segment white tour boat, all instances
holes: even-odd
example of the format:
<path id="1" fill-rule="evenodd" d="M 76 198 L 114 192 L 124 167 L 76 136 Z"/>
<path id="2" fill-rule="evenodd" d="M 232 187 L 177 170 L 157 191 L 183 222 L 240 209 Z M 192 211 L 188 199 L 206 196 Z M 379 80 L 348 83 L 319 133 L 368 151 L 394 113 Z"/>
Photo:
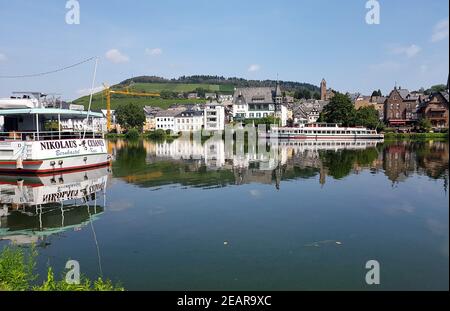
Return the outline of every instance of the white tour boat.
<path id="1" fill-rule="evenodd" d="M 363 127 L 342 127 L 337 124 L 317 123 L 311 123 L 313 124 L 302 125 L 299 127 L 272 127 L 269 132 L 261 134 L 267 138 L 280 139 L 294 139 L 317 140 L 336 140 L 377 139 L 384 139 L 384 135 L 379 133 L 375 130 L 371 130 Z"/>
<path id="2" fill-rule="evenodd" d="M 111 158 L 108 154 L 103 132 L 98 130 L 95 125 L 100 123 L 93 122 L 102 118 L 102 114 L 87 111 L 58 108 L 56 104 L 48 102 L 45 95 L 35 92 L 25 92 L 18 96 L 0 100 L 0 172 L 17 174 L 26 173 L 49 173 L 90 168 L 101 166 L 109 164 Z"/>

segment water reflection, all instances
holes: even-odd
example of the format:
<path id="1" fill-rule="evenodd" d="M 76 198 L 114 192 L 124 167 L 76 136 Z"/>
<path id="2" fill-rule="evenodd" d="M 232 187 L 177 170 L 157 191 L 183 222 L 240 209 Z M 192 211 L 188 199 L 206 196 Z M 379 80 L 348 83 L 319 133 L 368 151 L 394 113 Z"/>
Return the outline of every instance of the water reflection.
<path id="1" fill-rule="evenodd" d="M 4 175 L 0 176 L 0 240 L 9 240 L 17 244 L 39 243 L 45 245 L 47 236 L 61 233 L 70 229 L 79 230 L 88 223 L 96 219 L 104 210 L 106 195 L 105 191 L 110 171 L 108 167 L 104 167 L 91 170 L 44 176 L 22 176 Z"/>
<path id="2" fill-rule="evenodd" d="M 413 174 L 423 175 L 442 181 L 443 189 L 447 191 L 448 180 L 449 146 L 448 142 L 395 142 L 357 141 L 352 142 L 326 141 L 288 141 L 266 145 L 262 153 L 260 147 L 231 144 L 227 145 L 223 140 L 211 139 L 202 144 L 189 140 L 179 139 L 172 142 L 161 142 L 143 141 L 131 143 L 123 141 L 109 142 L 110 148 L 115 155 L 114 176 L 131 183 L 145 187 L 150 187 L 173 184 L 196 187 L 218 187 L 254 183 L 273 184 L 277 189 L 281 187 L 283 181 L 306 178 L 318 178 L 318 182 L 324 187 L 328 178 L 341 179 L 351 174 L 357 174 L 367 169 L 374 174 L 384 174 L 393 185 L 403 181 Z"/>

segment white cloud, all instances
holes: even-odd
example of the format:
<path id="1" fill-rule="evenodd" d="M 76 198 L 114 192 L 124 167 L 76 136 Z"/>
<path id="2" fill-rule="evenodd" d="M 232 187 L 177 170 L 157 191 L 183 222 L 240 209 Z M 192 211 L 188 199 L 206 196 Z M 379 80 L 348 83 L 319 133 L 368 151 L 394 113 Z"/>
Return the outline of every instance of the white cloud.
<path id="1" fill-rule="evenodd" d="M 414 44 L 412 44 L 408 46 L 393 46 L 390 48 L 390 52 L 393 54 L 398 55 L 403 55 L 409 58 L 411 58 L 415 56 L 421 51 L 421 47 Z"/>
<path id="2" fill-rule="evenodd" d="M 7 59 L 6 55 L 2 53 L 0 53 L 0 62 L 6 61 Z"/>
<path id="3" fill-rule="evenodd" d="M 150 49 L 151 48 L 146 48 L 145 53 L 146 51 L 146 54 L 153 56 L 158 56 L 162 54 L 163 52 L 164 51 L 160 48 L 156 48 Z"/>
<path id="4" fill-rule="evenodd" d="M 259 67 L 261 66 L 257 64 L 253 64 L 249 66 L 248 71 L 250 72 L 254 72 L 259 71 L 261 67 Z"/>
<path id="5" fill-rule="evenodd" d="M 115 49 L 110 49 L 112 50 L 107 51 L 105 55 L 107 59 L 114 63 L 124 63 L 129 61 L 129 57 L 121 53 L 119 50 Z"/>
<path id="6" fill-rule="evenodd" d="M 449 21 L 447 18 L 446 20 L 442 20 L 435 25 L 433 31 L 432 37 L 431 38 L 431 42 L 436 42 L 444 40 L 448 38 L 449 36 Z"/>
<path id="7" fill-rule="evenodd" d="M 77 94 L 80 96 L 85 96 L 90 95 L 91 91 L 91 89 L 89 88 L 85 89 L 81 89 L 77 91 Z M 103 91 L 104 89 L 104 87 L 102 86 L 101 86 L 94 87 L 93 92 L 93 93 L 97 93 Z"/>

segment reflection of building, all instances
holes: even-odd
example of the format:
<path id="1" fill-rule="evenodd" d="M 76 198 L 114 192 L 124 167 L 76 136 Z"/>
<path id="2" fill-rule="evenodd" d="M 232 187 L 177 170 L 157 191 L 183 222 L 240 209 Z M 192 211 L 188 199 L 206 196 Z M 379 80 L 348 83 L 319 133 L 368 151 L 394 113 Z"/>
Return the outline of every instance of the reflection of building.
<path id="1" fill-rule="evenodd" d="M 408 142 L 386 143 L 380 146 L 377 141 L 370 140 L 366 141 L 290 141 L 270 142 L 259 145 L 244 143 L 234 140 L 226 142 L 220 139 L 210 139 L 202 143 L 187 139 L 177 139 L 172 142 L 157 143 L 146 141 L 143 146 L 129 148 L 141 148 L 144 155 L 139 157 L 140 164 L 134 159 L 127 159 L 139 168 L 139 172 L 132 176 L 124 175 L 117 176 L 129 182 L 151 187 L 175 183 L 179 184 L 207 186 L 254 183 L 272 184 L 279 187 L 284 180 L 304 178 L 314 178 L 323 186 L 328 178 L 340 179 L 350 174 L 357 174 L 368 170 L 372 173 L 383 172 L 391 182 L 399 182 L 414 174 L 424 174 L 431 178 L 444 180 L 444 189 L 448 183 L 448 161 L 449 148 L 447 142 L 412 143 Z M 115 148 L 124 148 L 117 140 Z M 126 152 L 116 152 L 118 158 Z M 162 161 L 165 165 L 154 165 Z"/>
<path id="2" fill-rule="evenodd" d="M 383 165 L 385 172 L 389 179 L 393 182 L 403 181 L 411 174 L 416 170 L 416 161 L 414 152 L 408 150 L 407 143 L 399 143 L 388 146 L 384 149 L 384 161 Z"/>

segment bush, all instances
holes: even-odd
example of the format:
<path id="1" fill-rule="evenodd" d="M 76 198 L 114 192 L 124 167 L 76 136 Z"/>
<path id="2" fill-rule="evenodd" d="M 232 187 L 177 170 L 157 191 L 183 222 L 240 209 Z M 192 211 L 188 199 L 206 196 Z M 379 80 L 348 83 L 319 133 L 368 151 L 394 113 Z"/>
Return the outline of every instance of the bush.
<path id="1" fill-rule="evenodd" d="M 133 128 L 129 130 L 126 134 L 126 138 L 132 140 L 136 140 L 140 137 L 140 133 L 139 132 L 136 128 Z"/>
<path id="2" fill-rule="evenodd" d="M 86 276 L 81 276 L 80 284 L 67 284 L 63 278 L 59 281 L 55 280 L 53 270 L 49 266 L 47 273 L 47 280 L 40 285 L 33 284 L 39 276 L 34 273 L 36 262 L 37 252 L 33 246 L 27 253 L 22 248 L 6 246 L 0 253 L 0 291 L 86 291 L 122 291 L 125 289 L 119 285 L 115 285 L 109 280 L 103 280 L 101 277 L 92 283 Z"/>

